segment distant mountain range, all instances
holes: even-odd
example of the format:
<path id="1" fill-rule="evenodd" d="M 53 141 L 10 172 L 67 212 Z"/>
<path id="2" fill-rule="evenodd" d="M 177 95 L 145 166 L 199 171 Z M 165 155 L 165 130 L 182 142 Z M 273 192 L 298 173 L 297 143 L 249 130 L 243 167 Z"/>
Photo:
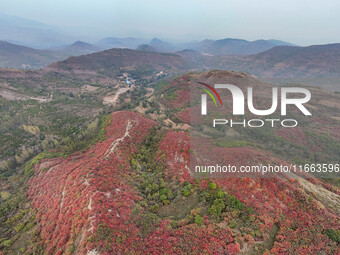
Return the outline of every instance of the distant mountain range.
<path id="1" fill-rule="evenodd" d="M 91 44 L 83 41 L 77 41 L 71 44 L 64 44 L 54 47 L 50 47 L 46 49 L 36 49 L 22 45 L 4 41 L 0 46 L 0 67 L 7 67 L 23 69 L 37 69 L 48 65 L 56 61 L 62 60 L 70 56 L 77 56 L 114 48 L 119 48 L 136 49 L 140 51 L 164 53 L 173 53 L 184 52 L 184 50 L 195 51 L 197 55 L 212 56 L 241 55 L 249 55 L 265 51 L 274 47 L 278 44 L 288 44 L 288 43 L 276 41 L 275 43 L 271 41 L 259 40 L 252 42 L 238 39 L 208 40 L 193 43 L 181 44 L 176 45 L 154 38 L 147 43 L 143 39 L 131 38 L 106 38 L 95 44 Z"/>
<path id="2" fill-rule="evenodd" d="M 147 42 L 147 40 L 143 39 L 130 37 L 126 38 L 122 38 L 108 37 L 109 38 L 105 38 L 99 41 L 96 45 L 104 49 L 119 48 L 123 48 L 136 49 L 139 45 L 148 43 Z"/>
<path id="3" fill-rule="evenodd" d="M 113 49 L 78 57 L 73 57 L 61 62 L 56 63 L 52 65 L 53 69 L 66 70 L 105 70 L 110 72 L 119 68 L 132 68 L 140 67 L 140 71 L 153 70 L 163 70 L 179 72 L 190 71 L 215 69 L 240 71 L 252 74 L 264 79 L 281 83 L 293 82 L 298 83 L 305 83 L 335 90 L 339 83 L 340 77 L 340 44 L 329 44 L 327 45 L 318 45 L 305 47 L 293 46 L 276 46 L 264 52 L 252 55 L 243 56 L 239 55 L 209 56 L 193 50 L 185 50 L 176 52 L 175 54 L 150 52 L 146 50 L 154 49 L 146 46 L 145 51 L 139 51 L 127 49 Z"/>
<path id="4" fill-rule="evenodd" d="M 6 41 L 12 43 L 21 45 L 40 49 L 59 46 L 64 44 L 68 44 L 75 40 L 74 36 L 69 35 L 65 32 L 58 29 L 52 26 L 48 25 L 32 20 L 0 13 L 0 40 Z"/>
<path id="5" fill-rule="evenodd" d="M 119 65 L 125 66 L 146 65 L 155 69 L 178 69 L 178 71 L 189 70 L 200 70 L 217 69 L 241 71 L 250 73 L 265 79 L 280 83 L 289 82 L 299 82 L 317 85 L 333 89 L 335 84 L 339 84 L 340 76 L 340 44 L 317 45 L 305 47 L 300 47 L 290 43 L 273 39 L 249 41 L 241 39 L 229 38 L 217 40 L 206 39 L 201 41 L 182 43 L 172 43 L 156 38 L 149 40 L 141 38 L 127 37 L 128 38 L 108 37 L 94 43 L 90 43 L 73 39 L 72 36 L 67 35 L 52 26 L 31 20 L 15 17 L 0 13 L 0 68 L 37 69 L 48 66 L 55 62 L 61 61 L 51 66 L 57 67 L 72 65 L 76 63 L 79 68 L 90 66 L 94 68 L 101 66 L 106 70 L 113 69 Z M 63 61 L 70 56 L 79 56 L 84 55 L 78 58 L 73 58 Z M 114 50 L 113 48 L 130 50 Z M 171 53 L 166 55 L 160 53 Z"/>
<path id="6" fill-rule="evenodd" d="M 129 37 L 125 38 L 112 37 L 108 37 L 94 43 L 83 42 L 76 39 L 76 35 L 70 35 L 53 26 L 32 20 L 0 13 L 0 41 L 4 41 L 0 46 L 0 67 L 22 68 L 35 69 L 43 67 L 59 60 L 62 60 L 70 56 L 77 56 L 114 48 L 121 48 L 136 49 L 140 51 L 166 53 L 171 53 L 180 52 L 184 50 L 193 50 L 206 56 L 245 55 L 256 54 L 280 45 L 293 45 L 291 43 L 275 40 L 259 40 L 251 42 L 246 40 L 229 38 L 218 40 L 213 40 L 207 39 L 202 41 L 183 43 L 171 43 L 155 37 L 151 40 L 140 38 Z"/>
<path id="7" fill-rule="evenodd" d="M 282 83 L 287 82 L 296 82 L 317 85 L 326 88 L 334 89 L 338 86 L 340 78 L 340 43 L 335 44 L 317 45 L 305 47 L 289 46 L 278 46 L 258 54 L 247 56 L 227 56 L 205 59 L 207 65 L 211 68 L 230 70 L 237 70 L 250 73 L 265 79 Z"/>
<path id="8" fill-rule="evenodd" d="M 0 41 L 0 67 L 7 67 L 21 69 L 36 69 L 49 64 L 56 61 L 60 60 L 62 58 L 55 52 L 44 50 L 39 50 L 27 47 L 9 43 L 4 41 Z"/>
<path id="9" fill-rule="evenodd" d="M 102 49 L 98 47 L 84 42 L 78 41 L 70 45 L 66 45 L 61 47 L 53 48 L 46 50 L 41 50 L 15 44 L 3 41 L 0 41 L 0 67 L 4 68 L 4 67 L 20 69 L 38 69 L 42 67 L 46 66 L 54 62 L 62 60 L 70 56 L 77 56 L 91 53 L 102 50 Z"/>
<path id="10" fill-rule="evenodd" d="M 178 48 L 170 43 L 163 41 L 157 38 L 153 38 L 150 42 L 149 45 L 155 49 L 160 52 L 173 52 L 177 50 Z"/>
<path id="11" fill-rule="evenodd" d="M 228 38 L 214 41 L 210 40 L 205 40 L 192 45 L 190 48 L 198 51 L 216 56 L 225 55 L 247 55 L 254 54 L 265 51 L 279 45 L 286 45 L 291 43 L 277 41 L 267 40 L 262 40 L 250 41 L 239 39 Z"/>
<path id="12" fill-rule="evenodd" d="M 147 44 L 142 44 L 138 46 L 136 50 L 140 51 L 151 52 L 157 52 L 157 50 L 151 46 Z"/>
<path id="13" fill-rule="evenodd" d="M 340 44 L 317 45 L 305 47 L 295 46 L 275 46 L 264 40 L 252 42 L 233 39 L 220 40 L 212 42 L 203 41 L 196 45 L 204 45 L 209 49 L 214 49 L 213 45 L 220 45 L 219 49 L 231 53 L 218 56 L 197 50 L 189 49 L 163 54 L 169 44 L 153 38 L 152 43 L 139 45 L 136 50 L 126 49 L 112 49 L 103 51 L 99 46 L 79 41 L 72 44 L 47 50 L 39 50 L 6 42 L 0 42 L 0 67 L 8 67 L 22 69 L 38 69 L 71 56 L 81 56 L 77 58 L 73 58 L 51 65 L 55 67 L 67 69 L 74 65 L 81 69 L 87 70 L 103 68 L 108 71 L 118 67 L 145 66 L 158 70 L 203 70 L 214 69 L 243 71 L 271 81 L 276 81 L 280 83 L 291 82 L 298 82 L 321 86 L 333 89 L 340 79 Z M 271 48 L 260 53 L 249 55 L 235 54 L 246 49 L 250 53 L 260 49 L 264 49 L 270 46 Z M 248 47 L 244 45 L 254 45 Z M 132 42 L 131 37 L 128 41 Z"/>
<path id="14" fill-rule="evenodd" d="M 205 40 L 197 42 L 187 43 L 176 45 L 171 44 L 167 42 L 161 40 L 157 38 L 153 38 L 148 45 L 152 47 L 159 52 L 169 52 L 180 51 L 185 49 L 189 49 L 197 51 L 207 55 L 219 56 L 226 55 L 249 55 L 259 53 L 267 50 L 272 48 L 276 46 L 286 45 L 295 46 L 295 45 L 287 42 L 276 40 L 263 40 L 249 41 L 241 39 L 228 38 L 219 40 Z"/>
<path id="15" fill-rule="evenodd" d="M 77 56 L 91 53 L 96 52 L 103 50 L 103 48 L 81 41 L 76 41 L 76 42 L 61 49 L 60 48 L 60 52 L 64 53 L 64 55 L 69 56 Z"/>

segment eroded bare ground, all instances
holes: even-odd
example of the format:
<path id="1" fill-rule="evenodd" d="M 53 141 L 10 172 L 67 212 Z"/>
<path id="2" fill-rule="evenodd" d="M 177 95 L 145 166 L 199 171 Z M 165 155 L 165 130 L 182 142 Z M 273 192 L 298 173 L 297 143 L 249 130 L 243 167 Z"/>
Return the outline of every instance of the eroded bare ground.
<path id="1" fill-rule="evenodd" d="M 333 210 L 337 213 L 339 214 L 340 212 L 340 196 L 337 194 L 330 191 L 319 185 L 314 184 L 305 179 L 300 178 L 302 179 L 299 179 L 299 182 L 303 188 L 307 193 L 311 195 L 317 200 L 320 207 L 324 207 L 329 208 Z"/>
<path id="2" fill-rule="evenodd" d="M 0 96 L 1 96 L 9 100 L 27 100 L 32 99 L 41 102 L 47 102 L 51 101 L 51 98 L 37 97 L 33 97 L 25 95 L 24 95 L 10 91 L 6 90 L 1 90 L 0 92 Z"/>
<path id="3" fill-rule="evenodd" d="M 156 111 L 152 113 L 147 113 L 147 114 L 151 119 L 161 121 L 167 126 L 178 130 L 189 130 L 191 126 L 185 123 L 175 123 L 175 122 L 166 116 L 165 112 L 165 108 L 162 104 L 158 103 L 158 107 L 159 111 L 158 112 Z M 148 93 L 146 95 L 148 103 L 149 102 L 153 101 L 155 97 L 153 88 L 147 88 Z M 142 114 L 146 114 L 147 110 L 151 108 L 147 107 L 144 108 L 141 104 L 135 108 L 133 109 L 136 111 Z"/>
<path id="4" fill-rule="evenodd" d="M 335 120 L 340 121 L 340 117 L 336 116 L 331 116 L 329 117 Z"/>
<path id="5" fill-rule="evenodd" d="M 336 101 L 332 100 L 320 100 L 318 103 L 321 105 L 328 106 L 326 107 L 336 108 L 340 109 L 340 103 Z"/>
<path id="6" fill-rule="evenodd" d="M 147 114 L 151 119 L 156 120 L 161 120 L 165 125 L 174 129 L 181 130 L 189 130 L 191 126 L 185 123 L 176 123 L 169 118 L 167 118 L 165 114 L 163 112 L 159 113 L 153 112 L 155 113 L 149 113 Z M 142 114 L 146 114 L 146 112 L 148 109 L 149 108 L 145 108 L 140 105 L 133 109 L 136 111 Z"/>
<path id="7" fill-rule="evenodd" d="M 121 87 L 116 91 L 114 95 L 105 96 L 103 99 L 103 104 L 106 105 L 116 105 L 116 104 L 118 101 L 120 95 L 127 92 L 129 90 L 133 90 L 134 88 L 134 86 L 130 86 L 132 87 Z"/>
<path id="8" fill-rule="evenodd" d="M 167 126 L 171 126 L 174 129 L 189 130 L 190 126 L 190 125 L 184 123 L 183 125 L 183 123 L 177 124 L 170 119 L 168 118 L 163 121 Z"/>
<path id="9" fill-rule="evenodd" d="M 81 88 L 82 91 L 92 92 L 97 90 L 99 88 L 91 85 L 83 85 Z"/>
<path id="10" fill-rule="evenodd" d="M 146 88 L 146 89 L 148 93 L 144 96 L 148 98 L 149 97 L 152 95 L 153 95 L 154 92 L 154 88 Z"/>

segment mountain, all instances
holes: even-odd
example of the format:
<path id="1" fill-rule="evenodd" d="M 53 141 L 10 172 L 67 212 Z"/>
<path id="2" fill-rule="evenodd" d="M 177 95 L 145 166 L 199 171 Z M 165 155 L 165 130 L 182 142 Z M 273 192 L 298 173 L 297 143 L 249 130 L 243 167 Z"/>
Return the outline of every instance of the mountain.
<path id="1" fill-rule="evenodd" d="M 138 46 L 136 50 L 140 51 L 153 52 L 157 52 L 157 50 L 149 45 L 147 44 L 142 44 Z"/>
<path id="2" fill-rule="evenodd" d="M 117 48 L 122 48 L 137 49 L 138 46 L 143 45 L 148 45 L 154 49 L 158 52 L 174 52 L 180 50 L 189 49 L 202 52 L 202 53 L 219 56 L 222 55 L 246 55 L 255 54 L 269 49 L 276 46 L 282 45 L 286 45 L 295 46 L 292 44 L 287 42 L 276 40 L 258 40 L 252 42 L 240 39 L 235 39 L 229 38 L 218 40 L 214 40 L 208 39 L 200 41 L 191 42 L 174 44 L 164 41 L 158 38 L 154 38 L 148 42 L 144 39 L 135 38 L 131 37 L 127 38 L 121 38 L 109 37 L 103 39 L 96 44 L 99 47 L 104 49 Z"/>
<path id="3" fill-rule="evenodd" d="M 322 76 L 326 76 L 332 72 L 338 73 L 340 70 L 340 43 L 336 44 L 316 45 L 305 47 L 279 46 L 258 54 L 244 58 L 247 60 L 252 62 L 251 66 L 262 72 L 266 72 L 270 73 L 273 72 L 274 77 L 286 76 L 286 72 L 298 77 L 307 76 L 311 73 L 317 72 L 318 70 L 323 72 Z"/>
<path id="4" fill-rule="evenodd" d="M 267 41 L 272 43 L 277 46 L 285 46 L 283 45 L 290 46 L 298 46 L 294 44 L 289 42 L 281 41 L 282 40 L 269 39 L 271 40 L 267 40 Z"/>
<path id="5" fill-rule="evenodd" d="M 102 49 L 94 45 L 81 41 L 77 41 L 72 44 L 63 48 L 60 50 L 64 55 L 69 56 L 77 56 L 91 53 L 101 51 Z"/>
<path id="6" fill-rule="evenodd" d="M 181 70 L 182 68 L 189 69 L 191 63 L 187 63 L 181 56 L 174 54 L 160 53 L 139 51 L 128 49 L 112 49 L 76 57 L 71 57 L 65 60 L 52 64 L 44 70 L 63 72 L 68 74 L 71 70 L 75 76 L 75 72 L 81 71 L 82 72 L 102 72 L 109 73 L 113 71 L 118 71 L 121 69 L 136 69 L 142 72 L 165 71 L 175 72 Z"/>
<path id="7" fill-rule="evenodd" d="M 227 69 L 228 70 L 236 70 L 248 72 L 260 77 L 270 79 L 274 81 L 289 82 L 298 82 L 321 86 L 325 88 L 333 89 L 337 89 L 337 85 L 340 78 L 340 44 L 315 45 L 305 47 L 289 46 L 278 46 L 261 53 L 250 56 L 240 57 L 223 57 L 212 60 L 217 64 L 211 63 L 210 67 Z"/>
<path id="8" fill-rule="evenodd" d="M 0 40 L 8 41 L 13 42 L 18 44 L 40 49 L 45 48 L 55 47 L 61 45 L 66 44 L 72 41 L 73 37 L 56 28 L 52 26 L 48 25 L 32 20 L 0 13 Z"/>
<path id="9" fill-rule="evenodd" d="M 56 68 L 64 71 L 77 69 L 82 70 L 97 70 L 101 69 L 107 71 L 116 68 L 140 67 L 144 65 L 149 66 L 151 69 L 160 71 L 165 70 L 175 71 L 196 69 L 194 70 L 216 69 L 233 70 L 247 72 L 267 80 L 280 83 L 291 82 L 305 83 L 320 86 L 328 89 L 335 90 L 340 79 L 340 66 L 339 62 L 340 56 L 340 44 L 331 44 L 327 45 L 318 45 L 305 47 L 293 46 L 277 46 L 263 52 L 253 55 L 242 56 L 240 55 L 232 55 L 214 56 L 197 51 L 189 50 L 178 51 L 173 54 L 165 54 L 153 52 L 137 51 L 126 49 L 113 49 L 94 53 L 87 56 L 82 56 L 75 58 L 71 58 L 61 62 L 51 65 L 50 68 Z M 232 40 L 235 43 L 240 43 Z"/>
<path id="10" fill-rule="evenodd" d="M 56 53 L 52 51 L 44 50 L 39 50 L 27 47 L 9 43 L 4 41 L 0 41 L 0 67 L 8 67 L 22 69 L 37 69 L 52 63 L 63 58 Z"/>
<path id="11" fill-rule="evenodd" d="M 184 50 L 183 50 L 175 52 L 175 54 L 182 55 L 180 56 L 185 56 L 189 58 L 193 58 L 198 57 L 203 55 L 199 52 L 191 49 L 186 49 Z"/>
<path id="12" fill-rule="evenodd" d="M 136 49 L 139 45 L 147 43 L 146 42 L 146 40 L 139 38 L 127 37 L 129 38 L 123 38 L 107 37 L 109 38 L 105 38 L 99 41 L 96 45 L 104 49 L 119 48 L 123 48 Z"/>
<path id="13" fill-rule="evenodd" d="M 190 70 L 194 68 L 198 70 L 218 69 L 244 71 L 267 80 L 280 83 L 293 82 L 305 83 L 320 86 L 332 90 L 337 90 L 340 70 L 340 44 L 317 45 L 304 47 L 294 46 L 274 46 L 266 41 L 260 40 L 252 42 L 235 39 L 229 39 L 214 41 L 202 41 L 199 45 L 207 47 L 207 50 L 196 50 L 188 49 L 176 51 L 172 54 L 162 54 L 157 51 L 174 49 L 176 47 L 154 38 L 153 43 L 156 47 L 144 44 L 137 46 L 138 51 L 127 49 L 114 49 L 103 51 L 97 46 L 79 41 L 65 47 L 46 50 L 38 50 L 5 42 L 0 43 L 0 66 L 4 67 L 36 69 L 46 66 L 56 61 L 62 60 L 70 56 L 76 56 L 86 54 L 90 55 L 73 58 L 51 65 L 50 69 L 58 69 L 64 72 L 68 70 L 97 70 L 102 69 L 107 71 L 114 69 L 133 67 L 146 65 L 154 70 Z M 240 55 L 241 52 L 250 54 L 251 51 L 264 50 L 267 46 L 271 49 L 252 55 Z M 223 49 L 223 55 L 214 56 L 220 54 Z"/>
<path id="14" fill-rule="evenodd" d="M 260 52 L 265 51 L 275 46 L 274 44 L 265 40 L 259 40 L 251 42 L 245 40 L 228 38 L 226 39 L 218 40 L 214 42 L 205 49 L 205 53 L 206 52 L 210 54 L 218 56 L 219 55 L 246 55 L 255 54 Z"/>
<path id="15" fill-rule="evenodd" d="M 0 41 L 0 67 L 5 67 L 21 69 L 38 69 L 46 66 L 54 62 L 59 61 L 65 59 L 70 56 L 77 56 L 91 53 L 96 52 L 102 50 L 94 45 L 79 41 L 65 47 L 51 48 L 47 50 L 41 50 L 15 44 L 3 41 Z"/>
<path id="16" fill-rule="evenodd" d="M 214 40 L 208 39 L 204 39 L 206 40 L 198 41 L 197 41 L 185 43 L 180 44 L 180 47 L 183 49 L 191 49 L 197 51 L 203 51 L 207 48 L 212 44 L 214 43 Z"/>
<path id="17" fill-rule="evenodd" d="M 149 45 L 155 49 L 159 52 L 172 52 L 176 50 L 175 46 L 167 42 L 165 42 L 157 38 L 153 38 L 149 43 Z"/>
<path id="18" fill-rule="evenodd" d="M 194 50 L 199 51 L 207 55 L 221 56 L 222 55 L 249 55 L 254 54 L 265 51 L 279 45 L 289 45 L 293 46 L 294 45 L 287 42 L 276 40 L 263 40 L 249 41 L 241 39 L 227 38 L 226 39 L 214 40 L 205 40 L 191 43 L 183 44 L 183 47 Z"/>

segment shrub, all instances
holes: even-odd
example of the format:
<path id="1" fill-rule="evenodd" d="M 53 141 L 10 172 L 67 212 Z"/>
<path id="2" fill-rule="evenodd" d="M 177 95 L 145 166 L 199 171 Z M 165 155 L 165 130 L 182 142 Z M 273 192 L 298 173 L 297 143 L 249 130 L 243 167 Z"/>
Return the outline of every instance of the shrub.
<path id="1" fill-rule="evenodd" d="M 235 228 L 237 225 L 237 223 L 235 219 L 232 219 L 229 224 L 230 229 L 231 228 Z"/>
<path id="2" fill-rule="evenodd" d="M 221 199 L 224 198 L 225 194 L 220 188 L 217 193 L 216 197 Z"/>
<path id="3" fill-rule="evenodd" d="M 182 190 L 182 193 L 184 197 L 186 197 L 190 195 L 193 190 L 193 185 L 190 183 L 186 183 Z"/>
<path id="4" fill-rule="evenodd" d="M 217 187 L 216 183 L 210 182 L 209 181 L 209 186 L 208 184 L 209 189 L 215 190 Z"/>
<path id="5" fill-rule="evenodd" d="M 340 230 L 336 229 L 329 229 L 325 231 L 325 232 L 330 239 L 338 243 L 340 243 Z"/>
<path id="6" fill-rule="evenodd" d="M 11 240 L 5 240 L 3 243 L 4 246 L 7 247 L 11 246 L 13 243 L 13 241 Z"/>
<path id="7" fill-rule="evenodd" d="M 196 215 L 195 218 L 195 223 L 200 226 L 204 223 L 204 218 L 202 216 L 198 215 Z"/>
<path id="8" fill-rule="evenodd" d="M 244 206 L 238 199 L 231 195 L 228 195 L 228 203 L 231 208 L 238 210 L 243 210 L 244 208 Z"/>
<path id="9" fill-rule="evenodd" d="M 162 202 L 166 200 L 167 200 L 167 196 L 163 194 L 164 195 L 160 195 L 160 201 Z"/>
<path id="10" fill-rule="evenodd" d="M 208 212 L 210 215 L 214 215 L 215 216 L 220 217 L 226 206 L 224 200 L 222 199 L 215 199 L 212 205 L 209 207 Z"/>

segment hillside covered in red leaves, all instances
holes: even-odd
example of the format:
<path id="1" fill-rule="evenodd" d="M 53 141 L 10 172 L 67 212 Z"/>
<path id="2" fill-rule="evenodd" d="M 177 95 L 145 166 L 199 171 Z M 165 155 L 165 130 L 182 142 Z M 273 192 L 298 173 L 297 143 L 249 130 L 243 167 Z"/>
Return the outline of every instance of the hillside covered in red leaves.
<path id="1" fill-rule="evenodd" d="M 340 252 L 337 243 L 328 236 L 339 227 L 338 209 L 325 206 L 314 196 L 303 187 L 309 182 L 305 180 L 301 182 L 290 179 L 243 179 L 195 180 L 191 178 L 188 166 L 190 150 L 190 140 L 187 132 L 161 128 L 156 122 L 134 112 L 121 111 L 112 114 L 110 123 L 106 129 L 106 139 L 91 146 L 84 151 L 71 155 L 67 158 L 45 159 L 35 166 L 35 172 L 29 183 L 28 193 L 33 209 L 37 211 L 36 219 L 38 223 L 34 231 L 37 237 L 28 251 L 32 253 L 43 251 L 47 254 L 236 254 L 242 252 L 249 254 L 313 254 L 317 253 L 336 254 Z M 230 153 L 238 148 L 231 148 Z"/>
<path id="2" fill-rule="evenodd" d="M 123 73 L 134 78 L 135 84 L 117 98 L 117 103 L 99 111 L 93 122 L 85 119 L 91 110 L 102 107 L 101 95 L 107 96 L 112 81 L 108 80 L 107 87 L 91 91 L 99 101 L 88 107 L 82 105 L 91 99 L 87 95 L 67 93 L 68 97 L 59 102 L 59 109 L 70 122 L 58 122 L 61 117 L 57 114 L 48 122 L 57 124 L 56 129 L 65 128 L 65 138 L 53 140 L 51 134 L 46 132 L 49 143 L 33 158 L 28 157 L 17 176 L 8 177 L 14 188 L 18 190 L 16 196 L 1 191 L 0 219 L 5 229 L 0 231 L 0 248 L 9 254 L 87 254 L 91 255 L 124 254 L 339 254 L 340 230 L 339 220 L 340 196 L 338 179 L 323 179 L 316 176 L 292 174 L 270 175 L 266 178 L 227 178 L 223 176 L 195 175 L 191 162 L 202 162 L 209 157 L 217 162 L 221 160 L 236 166 L 266 164 L 287 165 L 323 162 L 338 163 L 340 159 L 339 118 L 337 110 L 339 95 L 316 88 L 309 88 L 313 96 L 307 107 L 314 113 L 309 117 L 300 116 L 296 108 L 286 117 L 299 119 L 299 125 L 293 129 L 280 126 L 273 128 L 237 128 L 221 127 L 214 129 L 206 119 L 201 117 L 199 101 L 191 101 L 191 88 L 200 82 L 211 84 L 229 83 L 237 85 L 244 93 L 250 85 L 254 90 L 254 105 L 269 108 L 272 84 L 266 83 L 244 73 L 225 71 L 212 71 L 186 74 L 173 78 L 153 76 L 152 82 L 147 74 L 142 80 L 138 73 L 147 70 L 129 73 Z M 225 90 L 220 92 L 224 108 L 215 106 L 212 100 L 208 98 L 208 110 L 218 118 L 232 118 L 232 95 Z M 22 127 L 30 132 L 28 141 L 42 140 L 45 126 L 36 124 Z M 198 131 L 194 129 L 194 121 L 202 121 Z M 78 114 L 80 118 L 72 124 L 71 116 Z M 141 58 L 136 60 L 136 65 L 143 61 L 145 53 L 140 53 Z M 198 155 L 197 144 L 202 148 L 203 156 Z M 39 115 L 43 104 L 33 110 Z M 254 118 L 246 108 L 245 117 Z M 280 114 L 276 112 L 270 117 L 281 118 Z M 103 76 L 97 79 L 99 83 L 107 79 Z M 6 189 L 4 182 L 0 182 L 0 187 Z M 126 89 L 125 79 L 120 86 Z M 76 107 L 76 100 L 83 102 Z M 66 103 L 75 107 L 68 109 Z M 159 55 L 163 58 L 175 56 Z M 75 124 L 84 121 L 83 126 Z M 90 85 L 85 88 L 96 88 Z"/>

